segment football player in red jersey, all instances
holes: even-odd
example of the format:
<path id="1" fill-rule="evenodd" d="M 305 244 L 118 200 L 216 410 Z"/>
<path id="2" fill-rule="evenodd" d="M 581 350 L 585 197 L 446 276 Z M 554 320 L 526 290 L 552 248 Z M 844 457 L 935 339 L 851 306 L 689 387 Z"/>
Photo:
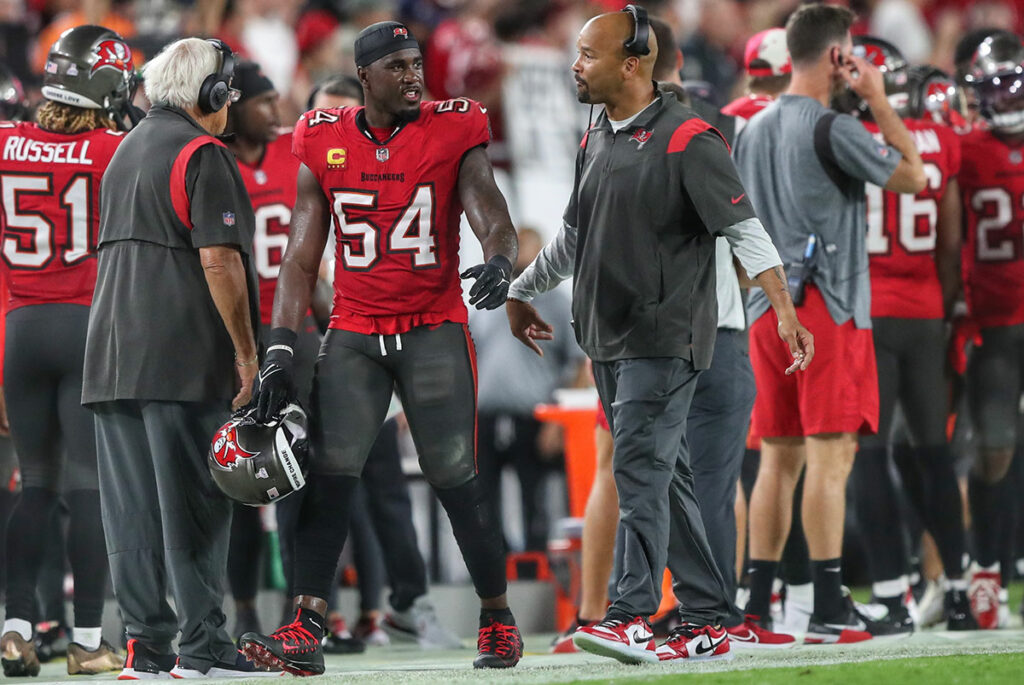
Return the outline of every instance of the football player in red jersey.
<path id="1" fill-rule="evenodd" d="M 736 117 L 737 135 L 747 121 L 767 106 L 788 87 L 792 66 L 786 43 L 786 31 L 781 28 L 772 28 L 757 33 L 747 41 L 744 56 L 745 69 L 750 78 L 747 88 L 748 94 L 737 99 L 722 108 L 722 113 Z"/>
<path id="2" fill-rule="evenodd" d="M 945 613 L 949 630 L 976 629 L 969 607 L 963 564 L 966 543 L 960 494 L 946 431 L 948 389 L 944 372 L 946 354 L 945 321 L 959 292 L 960 202 L 956 178 L 960 165 L 960 140 L 941 117 L 953 84 L 944 74 L 931 67 L 910 67 L 895 46 L 874 37 L 856 37 L 855 48 L 884 72 L 888 98 L 915 140 L 929 183 L 918 195 L 894 193 L 870 184 L 866 186 L 868 221 L 867 245 L 871 279 L 873 331 L 880 389 L 880 421 L 877 435 L 862 436 L 852 478 L 873 587 L 873 602 L 884 606 L 885 614 L 880 619 L 898 633 L 911 633 L 916 627 L 906 605 L 910 554 L 906 547 L 899 495 L 888 464 L 893 442 L 893 414 L 897 404 L 902 409 L 913 447 L 907 452 L 909 459 L 897 459 L 903 482 L 923 524 L 936 541 L 945 570 Z M 855 107 L 867 129 L 878 136 L 878 129 L 866 107 Z"/>
<path id="3" fill-rule="evenodd" d="M 1007 475 L 1018 439 L 1018 411 L 1024 368 L 1024 246 L 1021 233 L 1024 226 L 1024 48 L 1018 35 L 1001 30 L 986 38 L 976 51 L 966 79 L 974 91 L 980 116 L 988 127 L 975 129 L 962 138 L 962 166 L 960 180 L 967 230 L 963 253 L 964 288 L 969 316 L 980 329 L 982 344 L 974 349 L 968 363 L 966 379 L 969 409 L 981 447 L 968 481 L 977 563 L 970 581 L 971 604 L 981 628 L 997 628 L 1001 579 L 1000 560 L 1005 557 L 1007 510 L 1012 506 L 1013 482 Z"/>
<path id="4" fill-rule="evenodd" d="M 0 123 L 0 196 L 2 227 L 0 250 L 10 285 L 4 363 L 4 389 L 12 435 L 22 470 L 23 492 L 7 527 L 7 607 L 2 637 L 3 667 L 6 676 L 39 675 L 39 661 L 31 638 L 36 616 L 35 592 L 46 538 L 34 532 L 54 515 L 62 494 L 71 514 L 67 549 L 75 581 L 74 630 L 68 652 L 68 673 L 100 673 L 120 669 L 123 658 L 100 634 L 108 566 L 100 511 L 93 417 L 80 403 L 86 332 L 96 275 L 95 251 L 101 177 L 123 136 L 116 130 L 126 117 L 135 81 L 131 50 L 119 35 L 100 26 L 80 26 L 63 33 L 48 54 L 42 91 L 47 101 L 37 113 L 37 123 Z"/>
<path id="5" fill-rule="evenodd" d="M 293 572 L 296 619 L 268 637 L 249 632 L 240 642 L 246 655 L 301 675 L 323 673 L 322 639 L 327 596 L 346 533 L 352 494 L 395 388 L 405 410 L 424 474 L 445 507 L 481 604 L 477 668 L 513 667 L 522 655 L 522 640 L 506 601 L 503 537 L 491 494 L 484 489 L 476 467 L 475 361 L 458 274 L 459 222 L 464 209 L 488 261 L 461 274 L 477 279 L 469 291 L 471 305 L 494 310 L 505 302 L 512 265 L 517 257 L 516 235 L 484 149 L 490 138 L 486 113 L 479 104 L 465 99 L 421 103 L 423 86 L 422 53 L 408 29 L 398 22 L 381 22 L 365 28 L 355 40 L 355 57 L 366 106 L 307 112 L 294 132 L 293 151 L 302 162 L 291 236 L 279 277 L 269 346 L 255 397 L 260 418 L 271 416 L 292 393 L 292 345 L 308 305 L 333 215 L 338 247 L 332 320 L 318 360 L 312 406 L 314 461 L 297 533 Z"/>

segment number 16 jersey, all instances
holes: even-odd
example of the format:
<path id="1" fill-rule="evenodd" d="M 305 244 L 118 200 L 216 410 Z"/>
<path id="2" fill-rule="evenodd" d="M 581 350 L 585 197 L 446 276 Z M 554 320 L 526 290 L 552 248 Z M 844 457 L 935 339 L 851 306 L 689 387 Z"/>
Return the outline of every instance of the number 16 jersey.
<path id="1" fill-rule="evenodd" d="M 461 160 L 470 149 L 488 143 L 490 136 L 486 112 L 477 102 L 463 99 L 421 103 L 419 117 L 392 130 L 386 139 L 375 138 L 366 125 L 363 107 L 311 111 L 302 116 L 293 135 L 293 152 L 317 178 L 331 208 L 337 240 L 333 309 L 330 327 L 368 334 L 397 334 L 417 326 L 468 322 L 459 279 L 459 231 L 462 208 L 457 189 Z"/>

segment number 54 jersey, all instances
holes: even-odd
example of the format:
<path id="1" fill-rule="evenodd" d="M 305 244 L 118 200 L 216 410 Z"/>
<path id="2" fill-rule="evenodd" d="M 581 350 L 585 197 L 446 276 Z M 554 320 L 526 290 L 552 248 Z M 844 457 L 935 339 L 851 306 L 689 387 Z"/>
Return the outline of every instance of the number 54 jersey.
<path id="1" fill-rule="evenodd" d="M 337 246 L 331 327 L 367 334 L 397 334 L 417 326 L 468 322 L 459 279 L 459 231 L 462 208 L 457 188 L 461 160 L 470 149 L 488 143 L 490 135 L 486 112 L 476 101 L 458 99 L 420 104 L 419 117 L 392 130 L 370 132 L 361 106 L 308 112 L 301 117 L 293 136 L 293 152 L 316 176 L 332 210 Z"/>
<path id="2" fill-rule="evenodd" d="M 96 278 L 96 249 L 101 178 L 124 134 L 104 129 L 94 129 L 75 134 L 64 134 L 47 131 L 30 122 L 0 122 L 0 257 L 9 276 L 10 300 L 8 310 L 27 305 L 54 303 L 91 305 Z"/>
<path id="3" fill-rule="evenodd" d="M 974 130 L 962 139 L 963 162 L 959 180 L 964 202 L 964 211 L 967 233 L 963 248 L 963 270 L 966 300 L 971 316 L 983 327 L 1009 326 L 1024 323 L 1024 143 L 1008 144 L 986 130 Z"/>

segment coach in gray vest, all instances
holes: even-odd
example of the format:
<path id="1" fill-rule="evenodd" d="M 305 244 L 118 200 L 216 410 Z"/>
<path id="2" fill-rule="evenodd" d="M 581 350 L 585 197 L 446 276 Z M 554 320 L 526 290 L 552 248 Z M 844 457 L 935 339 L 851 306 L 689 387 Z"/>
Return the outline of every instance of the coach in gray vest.
<path id="1" fill-rule="evenodd" d="M 145 88 L 153 107 L 144 120 L 127 136 L 110 163 L 102 183 L 98 248 L 98 276 L 89 324 L 82 401 L 95 410 L 102 513 L 114 589 L 126 627 L 129 647 L 124 676 L 139 678 L 173 675 L 181 677 L 252 675 L 252 665 L 241 659 L 226 632 L 222 603 L 231 506 L 212 481 L 205 461 L 211 437 L 235 406 L 248 402 L 257 368 L 256 325 L 259 321 L 255 270 L 250 255 L 254 226 L 252 208 L 232 154 L 214 137 L 225 128 L 233 59 L 225 45 L 194 38 L 172 43 L 145 67 Z M 176 665 L 171 643 L 178 636 L 180 655 Z M 170 591 L 177 614 L 167 602 Z"/>

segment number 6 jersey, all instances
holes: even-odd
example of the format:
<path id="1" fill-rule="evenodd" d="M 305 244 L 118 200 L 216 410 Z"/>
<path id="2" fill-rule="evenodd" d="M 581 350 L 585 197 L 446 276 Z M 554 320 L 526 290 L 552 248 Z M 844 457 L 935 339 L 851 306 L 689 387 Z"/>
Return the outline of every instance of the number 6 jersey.
<path id="1" fill-rule="evenodd" d="M 458 275 L 460 216 L 463 210 L 456 191 L 461 159 L 470 149 L 488 143 L 490 135 L 486 113 L 477 102 L 463 99 L 422 103 L 418 119 L 384 132 L 370 132 L 361 106 L 308 112 L 298 121 L 293 137 L 293 153 L 314 173 L 331 207 L 337 241 L 332 327 L 368 334 L 397 334 L 418 326 L 446 322 L 467 323 L 467 316 Z"/>
<path id="2" fill-rule="evenodd" d="M 95 129 L 75 134 L 54 133 L 28 122 L 0 122 L 0 224 L 2 231 L 0 254 L 9 275 L 10 298 L 8 311 L 21 306 L 50 303 L 91 304 L 96 280 L 96 253 L 101 178 L 124 134 L 104 129 Z"/>
<path id="3" fill-rule="evenodd" d="M 974 130 L 962 139 L 963 162 L 959 180 L 964 202 L 964 214 L 967 233 L 963 248 L 963 272 L 966 298 L 970 315 L 983 327 L 1009 326 L 1024 323 L 1024 201 L 1024 143 L 1008 144 L 986 130 Z"/>

